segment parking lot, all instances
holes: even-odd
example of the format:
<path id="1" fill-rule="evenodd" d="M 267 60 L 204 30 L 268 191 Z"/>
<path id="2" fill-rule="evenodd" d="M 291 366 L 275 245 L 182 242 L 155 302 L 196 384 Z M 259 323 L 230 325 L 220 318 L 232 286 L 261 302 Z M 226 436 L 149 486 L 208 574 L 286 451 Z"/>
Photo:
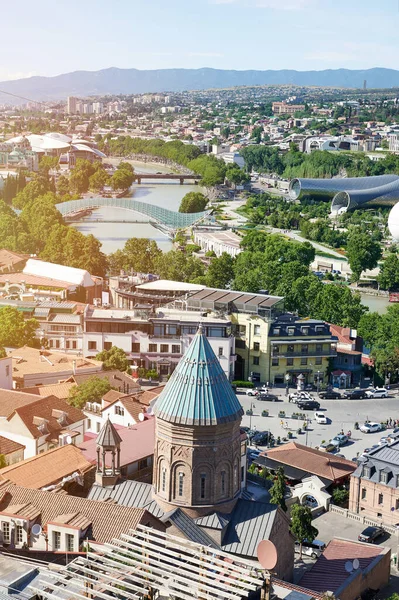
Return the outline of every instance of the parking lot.
<path id="1" fill-rule="evenodd" d="M 272 394 L 278 396 L 278 401 L 274 402 L 259 400 L 255 397 L 251 397 L 244 394 L 237 394 L 238 398 L 245 412 L 252 407 L 253 413 L 252 417 L 245 414 L 242 420 L 242 425 L 254 428 L 258 431 L 270 431 L 276 439 L 287 437 L 288 430 L 282 427 L 281 421 L 285 427 L 286 423 L 293 434 L 293 440 L 311 447 L 319 446 L 323 442 L 327 442 L 343 430 L 346 434 L 350 429 L 352 436 L 348 444 L 339 449 L 339 453 L 351 460 L 366 449 L 379 442 L 386 432 L 366 433 L 354 429 L 355 423 L 363 424 L 366 420 L 378 422 L 399 418 L 399 397 L 396 392 L 391 392 L 389 397 L 384 399 L 375 398 L 371 399 L 351 400 L 346 399 L 336 400 L 319 400 L 315 392 L 311 395 L 320 402 L 320 410 L 326 413 L 328 424 L 319 424 L 315 422 L 312 411 L 299 410 L 295 404 L 288 402 L 284 389 L 273 389 Z M 297 434 L 297 429 L 303 425 L 303 420 L 295 420 L 289 417 L 294 412 L 300 412 L 306 414 L 311 421 L 305 433 Z M 266 408 L 269 412 L 269 417 L 262 417 L 261 413 Z M 285 417 L 278 417 L 279 411 L 285 411 Z"/>

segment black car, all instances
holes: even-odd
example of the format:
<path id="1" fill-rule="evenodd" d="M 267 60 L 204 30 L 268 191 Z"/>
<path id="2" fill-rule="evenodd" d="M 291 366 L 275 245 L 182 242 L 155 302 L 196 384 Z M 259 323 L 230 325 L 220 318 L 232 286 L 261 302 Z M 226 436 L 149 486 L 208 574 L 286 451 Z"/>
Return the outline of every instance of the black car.
<path id="1" fill-rule="evenodd" d="M 274 402 L 278 401 L 278 397 L 275 395 L 268 393 L 260 393 L 257 399 L 261 401 L 269 401 Z"/>
<path id="2" fill-rule="evenodd" d="M 385 531 L 382 527 L 374 526 L 369 526 L 360 533 L 358 537 L 358 540 L 362 542 L 373 543 L 379 537 L 383 535 L 384 535 Z"/>
<path id="3" fill-rule="evenodd" d="M 364 390 L 355 390 L 345 391 L 343 395 L 344 398 L 351 399 L 364 399 L 366 398 L 366 394 Z"/>
<path id="4" fill-rule="evenodd" d="M 259 432 L 253 436 L 251 440 L 251 445 L 262 446 L 267 445 L 269 440 L 269 433 L 267 432 Z"/>
<path id="5" fill-rule="evenodd" d="M 297 402 L 297 406 L 299 409 L 306 410 L 319 410 L 320 406 L 319 402 L 318 402 L 314 400 L 301 400 Z"/>
<path id="6" fill-rule="evenodd" d="M 340 393 L 332 390 L 330 391 L 323 391 L 318 394 L 320 399 L 342 399 L 342 397 Z"/>

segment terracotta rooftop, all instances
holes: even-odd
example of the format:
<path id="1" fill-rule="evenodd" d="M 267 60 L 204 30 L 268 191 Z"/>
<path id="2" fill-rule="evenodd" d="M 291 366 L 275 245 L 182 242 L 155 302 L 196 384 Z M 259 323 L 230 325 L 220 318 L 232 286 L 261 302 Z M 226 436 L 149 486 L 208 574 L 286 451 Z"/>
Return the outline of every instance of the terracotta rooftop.
<path id="1" fill-rule="evenodd" d="M 104 408 L 105 408 L 111 404 L 116 401 L 121 397 L 125 395 L 124 392 L 123 392 L 116 390 L 110 389 L 103 397 L 104 404 Z"/>
<path id="2" fill-rule="evenodd" d="M 69 395 L 70 390 L 76 385 L 71 382 L 60 382 L 62 383 L 38 386 L 34 386 L 17 390 L 20 392 L 31 394 L 42 397 L 52 395 L 62 399 L 67 399 Z"/>
<path id="3" fill-rule="evenodd" d="M 6 456 L 13 453 L 26 448 L 25 447 L 25 446 L 19 443 L 9 439 L 2 436 L 0 436 L 0 454 Z"/>
<path id="4" fill-rule="evenodd" d="M 121 439 L 120 446 L 121 453 L 120 458 L 121 467 L 136 462 L 145 457 L 153 455 L 155 442 L 155 419 L 153 417 L 128 428 L 115 426 Z M 79 446 L 85 459 L 95 465 L 97 459 L 97 455 L 96 451 L 97 445 L 96 437 L 83 442 Z M 107 467 L 111 467 L 112 455 L 106 455 L 106 461 Z"/>
<path id="5" fill-rule="evenodd" d="M 92 372 L 88 375 L 93 376 L 95 370 L 101 371 L 102 366 L 102 362 L 93 359 L 79 358 L 66 354 L 54 352 L 44 351 L 26 346 L 21 347 L 6 353 L 13 358 L 13 377 L 16 378 L 31 374 L 52 373 L 77 370 L 76 371 L 92 368 Z"/>
<path id="6" fill-rule="evenodd" d="M 140 403 L 146 406 L 149 406 L 151 402 L 159 396 L 164 389 L 164 388 L 166 384 L 163 384 L 146 390 L 140 395 L 139 399 Z"/>
<path id="7" fill-rule="evenodd" d="M 330 330 L 332 335 L 336 336 L 338 338 L 338 342 L 343 343 L 350 344 L 354 343 L 354 339 L 350 337 L 351 332 L 351 328 L 347 327 L 342 327 L 335 324 L 329 324 Z"/>
<path id="8" fill-rule="evenodd" d="M 334 481 L 351 474 L 358 466 L 351 461 L 294 442 L 289 443 L 263 452 L 260 456 L 267 456 L 268 459 L 293 467 L 329 480 Z"/>
<path id="9" fill-rule="evenodd" d="M 15 413 L 18 415 L 34 438 L 38 438 L 48 433 L 48 440 L 57 439 L 61 432 L 66 429 L 73 429 L 74 424 L 85 419 L 85 415 L 81 410 L 70 405 L 64 400 L 51 395 L 50 397 L 37 399 L 33 402 L 15 409 L 8 417 L 8 421 L 12 419 Z M 46 425 L 45 429 L 41 430 L 39 428 L 45 419 Z M 61 419 L 62 412 L 66 414 L 65 420 Z"/>
<path id="10" fill-rule="evenodd" d="M 384 547 L 336 538 L 330 541 L 327 547 L 310 570 L 306 572 L 300 581 L 301 586 L 320 592 L 330 591 L 334 592 L 340 588 L 347 578 L 352 575 L 345 570 L 345 563 L 358 558 L 361 570 L 365 570 L 377 556 L 381 555 L 386 553 L 387 549 Z"/>
<path id="11" fill-rule="evenodd" d="M 68 476 L 75 472 L 82 474 L 93 468 L 92 463 L 85 459 L 80 450 L 73 445 L 65 445 L 48 451 L 4 468 L 0 470 L 0 481 L 8 480 L 14 484 L 33 489 L 40 489 L 60 482 L 63 478 Z"/>
<path id="12" fill-rule="evenodd" d="M 40 515 L 39 521 L 43 527 L 48 523 L 53 523 L 60 518 L 65 521 L 65 515 L 74 515 L 86 523 L 91 523 L 87 538 L 102 543 L 108 542 L 124 533 L 136 528 L 139 523 L 155 519 L 146 510 L 109 503 L 90 500 L 58 493 L 41 491 L 17 486 L 7 481 L 0 484 L 0 513 L 13 514 L 16 505 L 21 512 L 21 507 L 31 507 L 30 512 Z M 19 516 L 24 516 L 19 511 Z"/>
<path id="13" fill-rule="evenodd" d="M 15 409 L 37 402 L 39 396 L 32 394 L 25 393 L 18 391 L 14 390 L 0 389 L 0 417 L 8 418 L 12 413 Z"/>
<path id="14" fill-rule="evenodd" d="M 117 390 L 126 394 L 131 393 L 136 390 L 140 390 L 140 387 L 131 376 L 124 372 L 116 370 L 111 370 L 107 371 L 101 371 L 101 373 L 97 373 L 96 376 L 108 380 L 111 386 Z M 71 381 L 75 381 L 78 385 L 85 382 L 89 378 L 93 377 L 93 373 L 80 373 L 78 372 L 71 377 Z"/>
<path id="15" fill-rule="evenodd" d="M 13 266 L 13 265 L 18 263 L 29 258 L 29 255 L 25 254 L 19 254 L 8 250 L 3 248 L 4 249 L 0 249 L 0 268 L 4 269 L 4 266 L 8 268 Z"/>
<path id="16" fill-rule="evenodd" d="M 141 395 L 137 394 L 124 395 L 117 392 L 114 393 L 120 396 L 115 398 L 112 402 L 107 403 L 102 410 L 103 412 L 111 407 L 118 402 L 125 408 L 134 421 L 139 422 L 139 414 L 143 414 L 146 412 L 146 408 L 141 402 Z"/>

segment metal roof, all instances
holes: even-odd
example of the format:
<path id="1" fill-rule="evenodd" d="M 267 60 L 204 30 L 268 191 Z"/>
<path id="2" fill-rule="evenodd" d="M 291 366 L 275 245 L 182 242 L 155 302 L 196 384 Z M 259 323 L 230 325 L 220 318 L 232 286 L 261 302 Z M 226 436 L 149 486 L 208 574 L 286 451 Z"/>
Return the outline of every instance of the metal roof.
<path id="1" fill-rule="evenodd" d="M 104 447 L 117 447 L 121 443 L 122 439 L 116 430 L 109 418 L 108 418 L 102 427 L 97 437 L 96 442 L 97 446 Z"/>
<path id="2" fill-rule="evenodd" d="M 155 406 L 155 413 L 158 418 L 172 423 L 186 425 L 213 425 L 238 420 L 243 414 L 243 410 L 209 342 L 200 326 L 198 331 L 189 347 L 166 385 Z"/>
<path id="3" fill-rule="evenodd" d="M 244 556 L 251 556 L 256 557 L 257 547 L 260 541 L 269 539 L 271 531 L 277 511 L 277 506 L 260 502 L 256 502 L 239 499 L 233 512 L 232 511 L 230 522 L 223 540 L 221 547 L 225 551 Z"/>
<path id="4" fill-rule="evenodd" d="M 68 324 L 81 324 L 81 319 L 80 315 L 74 314 L 62 313 L 58 313 L 60 314 L 55 314 L 51 319 L 52 324 L 53 323 Z"/>
<path id="5" fill-rule="evenodd" d="M 194 520 L 187 515 L 180 507 L 170 512 L 165 514 L 162 520 L 164 523 L 169 522 L 171 523 L 184 534 L 185 538 L 202 545 L 202 546 L 216 548 L 220 549 L 220 546 L 204 531 L 196 524 Z"/>
<path id="6" fill-rule="evenodd" d="M 156 518 L 160 518 L 165 514 L 152 498 L 152 485 L 136 481 L 128 480 L 117 484 L 113 487 L 104 488 L 96 484 L 93 485 L 88 496 L 89 499 L 103 501 L 109 499 L 114 500 L 117 504 L 129 507 L 133 507 L 144 508 L 153 514 Z"/>
<path id="7" fill-rule="evenodd" d="M 221 513 L 215 512 L 205 516 L 195 519 L 196 524 L 202 527 L 221 530 L 225 528 L 228 524 L 230 519 L 230 515 L 224 515 Z"/>

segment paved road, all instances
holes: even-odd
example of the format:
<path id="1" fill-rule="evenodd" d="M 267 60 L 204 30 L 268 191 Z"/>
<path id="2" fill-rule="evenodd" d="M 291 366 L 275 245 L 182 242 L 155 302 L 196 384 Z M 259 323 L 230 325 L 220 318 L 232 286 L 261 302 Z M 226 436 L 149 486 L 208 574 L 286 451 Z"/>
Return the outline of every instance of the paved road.
<path id="1" fill-rule="evenodd" d="M 367 419 L 378 422 L 385 421 L 390 418 L 399 419 L 399 397 L 393 394 L 385 399 L 355 400 L 320 400 L 321 410 L 325 410 L 329 423 L 325 425 L 319 425 L 313 419 L 313 411 L 300 411 L 307 414 L 312 420 L 307 432 L 297 435 L 296 431 L 301 423 L 287 417 L 294 412 L 299 412 L 295 404 L 289 403 L 284 390 L 279 389 L 276 393 L 280 396 L 278 402 L 261 401 L 243 394 L 237 395 L 245 411 L 253 404 L 253 417 L 244 415 L 242 425 L 255 427 L 260 431 L 270 431 L 277 438 L 286 436 L 286 430 L 281 427 L 281 420 L 278 416 L 279 410 L 285 410 L 286 416 L 283 422 L 287 421 L 294 434 L 294 440 L 312 447 L 318 446 L 324 441 L 328 441 L 343 429 L 346 434 L 347 430 L 352 430 L 352 438 L 349 444 L 341 448 L 339 452 L 349 459 L 356 457 L 357 453 L 361 454 L 366 448 L 378 443 L 384 433 L 365 434 L 354 430 L 355 421 L 361 424 Z M 262 417 L 261 413 L 264 408 L 268 408 L 270 417 Z M 312 395 L 317 399 L 317 393 Z"/>

